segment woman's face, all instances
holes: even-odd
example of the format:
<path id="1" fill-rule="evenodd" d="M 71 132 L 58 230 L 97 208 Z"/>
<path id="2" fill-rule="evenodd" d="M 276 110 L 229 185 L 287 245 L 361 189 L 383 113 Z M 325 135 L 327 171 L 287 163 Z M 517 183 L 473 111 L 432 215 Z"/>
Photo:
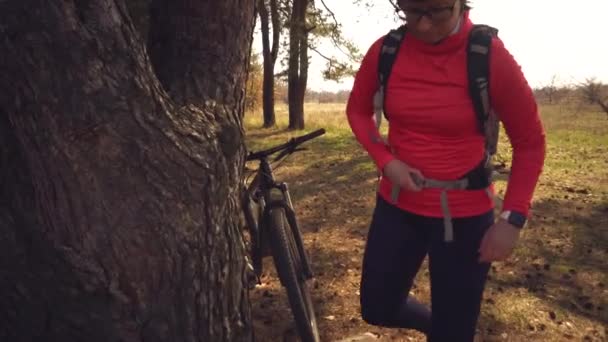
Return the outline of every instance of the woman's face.
<path id="1" fill-rule="evenodd" d="M 457 24 L 462 10 L 462 0 L 398 0 L 398 4 L 404 13 L 408 28 L 408 32 L 419 39 L 429 43 L 435 43 L 441 40 L 447 36 L 453 31 Z"/>

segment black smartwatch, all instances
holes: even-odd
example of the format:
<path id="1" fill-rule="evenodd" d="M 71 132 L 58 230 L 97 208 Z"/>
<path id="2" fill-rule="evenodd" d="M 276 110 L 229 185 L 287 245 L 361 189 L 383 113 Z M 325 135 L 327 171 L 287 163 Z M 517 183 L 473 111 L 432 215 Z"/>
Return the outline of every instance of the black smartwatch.
<path id="1" fill-rule="evenodd" d="M 523 228 L 525 224 L 527 219 L 526 216 L 518 212 L 514 211 L 507 210 L 505 211 L 504 211 L 500 214 L 500 218 L 505 220 L 510 224 L 518 228 Z"/>

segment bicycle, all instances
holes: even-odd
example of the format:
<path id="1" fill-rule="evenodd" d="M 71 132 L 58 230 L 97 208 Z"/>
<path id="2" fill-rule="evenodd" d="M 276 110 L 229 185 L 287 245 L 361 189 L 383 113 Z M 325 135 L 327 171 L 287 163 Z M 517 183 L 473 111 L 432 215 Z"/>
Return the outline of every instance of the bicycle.
<path id="1" fill-rule="evenodd" d="M 255 170 L 255 176 L 248 186 L 244 180 L 243 187 L 242 206 L 245 218 L 245 222 L 249 235 L 251 267 L 259 285 L 262 272 L 262 260 L 265 256 L 272 255 L 281 285 L 286 289 L 288 299 L 299 336 L 303 342 L 316 342 L 320 341 L 314 309 L 308 286 L 313 274 L 297 223 L 296 216 L 287 184 L 283 182 L 279 183 L 275 180 L 269 157 L 276 153 L 281 152 L 272 162 L 278 162 L 295 152 L 305 150 L 298 146 L 325 133 L 324 128 L 305 135 L 293 138 L 286 143 L 264 150 L 249 153 L 246 160 L 259 162 L 259 167 Z"/>

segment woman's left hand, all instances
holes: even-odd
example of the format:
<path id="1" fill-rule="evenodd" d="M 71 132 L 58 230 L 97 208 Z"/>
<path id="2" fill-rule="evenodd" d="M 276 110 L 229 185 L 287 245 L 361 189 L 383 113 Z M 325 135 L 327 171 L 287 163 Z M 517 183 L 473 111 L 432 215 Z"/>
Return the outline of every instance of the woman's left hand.
<path id="1" fill-rule="evenodd" d="M 520 229 L 510 224 L 505 219 L 499 219 L 490 227 L 483 237 L 479 250 L 480 255 L 479 260 L 481 262 L 504 261 L 511 255 L 519 239 Z"/>

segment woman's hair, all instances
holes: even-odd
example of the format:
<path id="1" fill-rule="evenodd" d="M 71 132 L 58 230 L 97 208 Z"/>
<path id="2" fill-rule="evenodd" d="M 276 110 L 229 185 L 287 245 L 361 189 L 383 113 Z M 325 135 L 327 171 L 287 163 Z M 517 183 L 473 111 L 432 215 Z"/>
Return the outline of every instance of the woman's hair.
<path id="1" fill-rule="evenodd" d="M 465 10 L 469 10 L 472 8 L 470 0 L 463 0 L 462 2 L 461 0 L 462 9 Z M 389 0 L 395 9 L 396 12 L 399 12 L 400 10 L 399 6 L 397 4 L 397 0 Z"/>

